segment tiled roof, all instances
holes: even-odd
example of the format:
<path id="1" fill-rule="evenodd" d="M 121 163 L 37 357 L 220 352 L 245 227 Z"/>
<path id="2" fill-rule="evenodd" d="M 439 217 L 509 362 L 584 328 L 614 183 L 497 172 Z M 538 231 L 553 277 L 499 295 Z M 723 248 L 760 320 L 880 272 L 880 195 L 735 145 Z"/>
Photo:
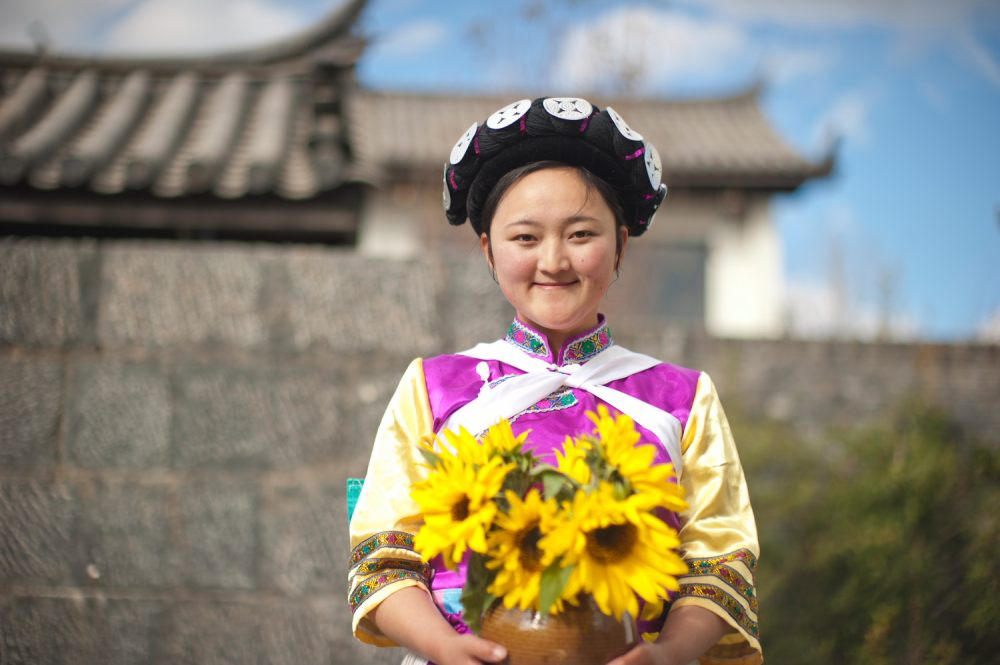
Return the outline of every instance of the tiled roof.
<path id="1" fill-rule="evenodd" d="M 611 99 L 594 96 L 587 97 L 600 106 L 612 106 L 658 148 L 664 164 L 664 177 L 670 185 L 697 187 L 739 187 L 793 189 L 808 179 L 827 175 L 833 166 L 833 154 L 814 162 L 797 153 L 776 133 L 760 109 L 758 85 L 732 97 L 707 100 L 677 101 L 642 98 Z M 519 97 L 516 93 L 484 96 L 442 95 L 363 91 L 352 95 L 348 101 L 350 136 L 357 168 L 369 178 L 378 178 L 398 172 L 433 169 L 436 174 L 453 144 L 475 119 L 481 122 L 493 112 Z"/>
<path id="2" fill-rule="evenodd" d="M 341 112 L 344 90 L 353 84 L 353 67 L 365 44 L 350 32 L 364 0 L 346 0 L 338 10 L 310 29 L 291 38 L 264 47 L 205 56 L 177 58 L 93 58 L 0 51 L 0 186 L 26 186 L 35 189 L 73 188 L 108 194 L 142 190 L 162 199 L 200 193 L 229 200 L 249 194 L 274 194 L 287 199 L 306 199 L 333 188 L 350 177 Z"/>
<path id="3" fill-rule="evenodd" d="M 306 202 L 341 189 L 340 185 L 354 181 L 380 182 L 399 173 L 435 173 L 456 139 L 475 118 L 481 120 L 517 96 L 513 94 L 479 96 L 368 91 L 356 87 L 353 70 L 365 44 L 354 32 L 354 23 L 365 0 L 346 0 L 327 18 L 296 36 L 258 48 L 198 56 L 159 58 L 91 57 L 0 51 L 0 189 L 14 196 L 60 190 L 106 202 L 104 195 L 139 193 L 147 200 L 165 202 L 182 198 L 234 200 L 259 195 Z M 761 112 L 757 88 L 732 97 L 697 101 L 592 98 L 600 106 L 612 105 L 659 147 L 668 184 L 695 187 L 736 187 L 792 189 L 808 179 L 829 173 L 833 158 L 813 162 L 794 151 L 774 131 Z"/>

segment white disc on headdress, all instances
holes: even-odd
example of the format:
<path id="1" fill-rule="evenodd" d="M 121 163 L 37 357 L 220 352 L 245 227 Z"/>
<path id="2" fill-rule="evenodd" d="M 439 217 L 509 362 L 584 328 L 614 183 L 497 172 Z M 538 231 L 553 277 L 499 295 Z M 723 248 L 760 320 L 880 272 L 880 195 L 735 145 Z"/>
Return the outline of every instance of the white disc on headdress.
<path id="1" fill-rule="evenodd" d="M 616 110 L 609 106 L 606 110 L 609 116 L 621 134 L 627 139 L 635 141 L 643 141 L 643 136 L 631 128 L 620 115 Z"/>
<path id="2" fill-rule="evenodd" d="M 507 127 L 517 121 L 524 116 L 531 106 L 531 101 L 528 99 L 522 99 L 506 106 L 498 110 L 489 117 L 486 122 L 487 127 L 497 130 Z"/>
<path id="3" fill-rule="evenodd" d="M 662 166 L 660 157 L 655 147 L 650 142 L 644 142 L 645 151 L 644 152 L 644 159 L 648 177 L 651 185 L 654 190 L 658 189 L 661 181 L 662 173 Z"/>
<path id="4" fill-rule="evenodd" d="M 450 187 L 447 180 L 448 164 L 444 164 L 443 185 L 443 207 L 446 212 L 450 209 L 451 201 Z"/>
<path id="5" fill-rule="evenodd" d="M 656 196 L 658 200 L 657 207 L 657 211 L 667 195 L 668 189 L 666 183 L 661 183 Z M 648 220 L 646 228 L 651 228 L 656 217 L 656 212 L 655 210 Z"/>
<path id="6" fill-rule="evenodd" d="M 452 149 L 450 155 L 450 164 L 457 164 L 462 160 L 466 153 L 470 144 L 471 144 L 478 128 L 478 123 L 474 122 L 456 143 Z"/>
<path id="7" fill-rule="evenodd" d="M 543 104 L 545 110 L 554 116 L 563 120 L 577 121 L 589 117 L 593 110 L 592 105 L 586 100 L 580 98 L 558 97 L 544 99 Z"/>

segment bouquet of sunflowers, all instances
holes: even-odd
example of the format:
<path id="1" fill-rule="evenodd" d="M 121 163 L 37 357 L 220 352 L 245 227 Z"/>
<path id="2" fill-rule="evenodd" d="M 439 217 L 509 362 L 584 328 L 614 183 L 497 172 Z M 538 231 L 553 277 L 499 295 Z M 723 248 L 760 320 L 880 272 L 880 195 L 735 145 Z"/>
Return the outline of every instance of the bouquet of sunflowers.
<path id="1" fill-rule="evenodd" d="M 425 441 L 420 448 L 430 469 L 428 477 L 414 486 L 412 495 L 422 512 L 424 523 L 415 538 L 415 548 L 427 561 L 440 554 L 451 569 L 458 565 L 469 551 L 466 583 L 462 596 L 465 623 L 478 632 L 483 614 L 498 598 L 508 608 L 556 614 L 588 593 L 602 612 L 621 621 L 624 614 L 638 616 L 637 595 L 657 607 L 679 586 L 674 576 L 686 573 L 688 568 L 676 551 L 680 543 L 676 532 L 657 515 L 657 508 L 678 511 L 687 508 L 671 464 L 654 464 L 655 446 L 637 443 L 640 437 L 631 418 L 624 415 L 613 416 L 602 406 L 587 415 L 595 426 L 593 432 L 567 438 L 555 455 L 556 465 L 544 464 L 525 446 L 528 432 L 515 436 L 506 419 L 491 427 L 479 440 L 465 430 L 444 432 L 446 442 Z"/>

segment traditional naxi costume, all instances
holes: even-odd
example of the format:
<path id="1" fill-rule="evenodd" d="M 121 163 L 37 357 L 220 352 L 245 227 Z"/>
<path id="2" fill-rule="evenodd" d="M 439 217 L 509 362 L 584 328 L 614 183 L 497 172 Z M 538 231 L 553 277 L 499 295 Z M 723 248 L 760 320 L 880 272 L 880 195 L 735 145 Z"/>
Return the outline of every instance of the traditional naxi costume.
<path id="1" fill-rule="evenodd" d="M 481 433 L 502 417 L 511 421 L 515 435 L 530 430 L 528 445 L 544 462 L 555 463 L 554 452 L 568 436 L 591 432 L 594 424 L 584 415 L 602 405 L 632 417 L 644 442 L 657 445 L 656 463 L 672 462 L 690 508 L 682 514 L 664 512 L 664 519 L 679 532 L 682 553 L 690 572 L 679 579 L 681 590 L 658 618 L 640 622 L 640 632 L 658 632 L 671 606 L 697 605 L 721 617 L 732 629 L 701 661 L 751 665 L 761 661 L 754 573 L 759 550 L 754 520 L 742 469 L 732 436 L 712 381 L 707 374 L 669 364 L 617 346 L 602 316 L 596 328 L 568 339 L 560 350 L 552 348 L 544 334 L 516 319 L 503 339 L 456 354 L 414 360 L 403 376 L 378 429 L 365 482 L 352 517 L 349 595 L 356 638 L 371 644 L 393 646 L 368 616 L 380 602 L 403 587 L 418 586 L 430 592 L 443 615 L 460 633 L 465 631 L 459 599 L 465 576 L 464 566 L 449 571 L 439 558 L 426 564 L 414 550 L 413 539 L 420 527 L 420 511 L 411 497 L 411 487 L 429 472 L 419 451 L 420 442 L 447 429 Z M 492 115 L 482 128 L 476 123 L 456 145 L 445 171 L 445 207 L 453 224 L 469 217 L 478 233 L 477 208 L 489 183 L 475 197 L 476 180 L 491 160 L 490 150 L 504 158 L 517 149 L 519 140 L 541 134 L 547 153 L 558 147 L 561 161 L 585 166 L 639 202 L 625 205 L 631 235 L 641 235 L 666 192 L 660 180 L 659 156 L 611 109 L 599 112 L 583 99 L 518 101 Z M 625 177 L 593 155 L 602 151 L 621 155 Z M 494 179 L 514 162 L 495 167 Z M 531 155 L 523 151 L 516 161 L 529 161 Z M 538 130 L 539 119 L 551 123 Z"/>

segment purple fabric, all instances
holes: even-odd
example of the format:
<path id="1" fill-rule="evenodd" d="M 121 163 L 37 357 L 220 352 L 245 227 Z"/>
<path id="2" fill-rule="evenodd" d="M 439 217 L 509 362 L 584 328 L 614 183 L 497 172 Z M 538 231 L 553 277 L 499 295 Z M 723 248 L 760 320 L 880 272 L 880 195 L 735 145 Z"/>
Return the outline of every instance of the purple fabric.
<path id="1" fill-rule="evenodd" d="M 571 391 L 577 403 L 552 410 L 534 412 L 530 409 L 511 420 L 515 435 L 530 430 L 528 445 L 544 462 L 555 463 L 554 451 L 560 448 L 566 436 L 593 431 L 593 423 L 585 416 L 588 411 L 596 411 L 599 403 L 615 410 L 588 392 L 576 389 L 566 389 Z M 437 432 L 452 413 L 477 397 L 483 382 L 475 368 L 482 360 L 455 354 L 425 358 L 423 365 L 429 402 L 434 418 L 434 428 Z M 649 369 L 605 385 L 631 395 L 672 414 L 685 428 L 691 410 L 700 372 L 666 363 L 662 363 Z M 457 572 L 448 570 L 439 557 L 431 562 L 434 569 L 432 589 L 460 588 L 464 584 L 465 574 L 464 561 Z M 490 371 L 488 380 L 493 381 L 505 376 L 524 374 L 521 370 L 500 361 L 486 361 Z M 657 452 L 656 463 L 671 462 L 665 447 L 651 432 L 637 425 L 642 442 L 656 444 Z M 674 528 L 679 528 L 679 522 L 675 513 L 664 511 L 661 517 Z M 642 629 L 648 632 L 659 629 L 662 620 L 654 627 L 655 622 L 643 622 Z M 599 327 L 566 341 L 566 346 L 595 332 Z M 548 359 L 563 357 L 561 349 L 550 353 Z M 532 331 L 547 342 L 545 336 L 537 331 Z"/>

